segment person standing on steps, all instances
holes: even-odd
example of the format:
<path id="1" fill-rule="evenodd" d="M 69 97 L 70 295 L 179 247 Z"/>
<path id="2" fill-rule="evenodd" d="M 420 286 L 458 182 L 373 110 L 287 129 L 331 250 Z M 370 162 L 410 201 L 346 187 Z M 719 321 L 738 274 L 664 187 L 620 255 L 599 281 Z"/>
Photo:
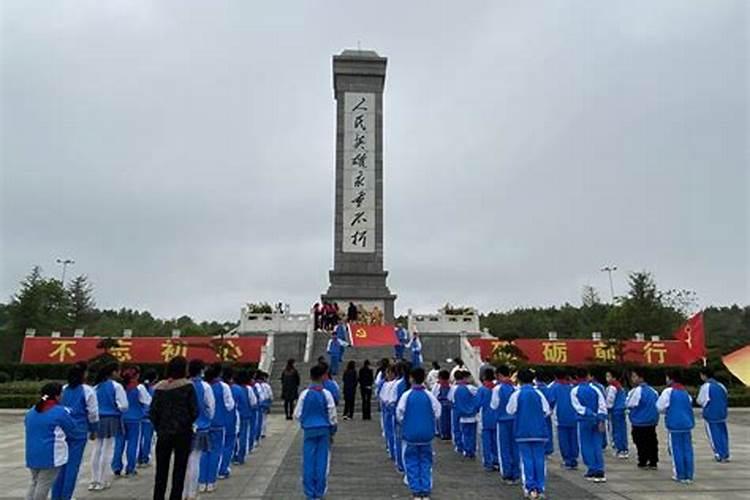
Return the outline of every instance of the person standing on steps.
<path id="1" fill-rule="evenodd" d="M 338 336 L 336 332 L 332 332 L 330 340 L 328 342 L 326 351 L 329 357 L 329 372 L 330 376 L 337 376 L 339 365 L 342 360 L 344 347 L 344 343 Z"/>
<path id="2" fill-rule="evenodd" d="M 347 363 L 347 366 L 342 376 L 344 397 L 344 411 L 343 420 L 349 420 L 353 419 L 357 384 L 358 383 L 356 365 L 355 361 L 352 360 Z"/>
<path id="3" fill-rule="evenodd" d="M 358 310 L 356 305 L 352 302 L 350 302 L 347 311 L 347 322 L 352 323 L 357 323 L 358 319 Z"/>
<path id="4" fill-rule="evenodd" d="M 404 329 L 403 324 L 399 323 L 396 327 L 394 331 L 396 339 L 394 346 L 394 357 L 398 360 L 403 360 L 404 354 L 405 346 L 408 341 L 409 337 L 408 332 Z"/>
<path id="5" fill-rule="evenodd" d="M 374 381 L 373 372 L 371 368 L 369 359 L 365 359 L 363 366 L 359 371 L 358 380 L 362 402 L 362 420 L 371 420 L 371 403 Z"/>
<path id="6" fill-rule="evenodd" d="M 341 348 L 340 353 L 339 362 L 343 362 L 346 346 L 350 344 L 349 333 L 349 328 L 344 318 L 338 318 L 338 324 L 335 329 L 335 334 L 339 341 Z"/>
<path id="7" fill-rule="evenodd" d="M 285 415 L 287 420 L 292 420 L 293 416 L 293 411 L 298 397 L 299 387 L 301 382 L 299 374 L 295 367 L 295 359 L 289 359 L 284 370 L 281 375 L 282 395 L 284 402 Z"/>
<path id="8" fill-rule="evenodd" d="M 412 337 L 405 347 L 410 351 L 411 366 L 414 368 L 420 368 L 422 364 L 423 360 L 422 351 L 422 344 L 418 332 L 415 331 Z"/>
<path id="9" fill-rule="evenodd" d="M 631 370 L 631 381 L 634 387 L 629 393 L 626 400 L 626 406 L 629 410 L 632 438 L 637 450 L 638 468 L 656 470 L 658 462 L 658 440 L 656 430 L 659 420 L 659 416 L 656 404 L 658 397 L 656 390 L 646 383 L 644 369 L 639 367 Z"/>

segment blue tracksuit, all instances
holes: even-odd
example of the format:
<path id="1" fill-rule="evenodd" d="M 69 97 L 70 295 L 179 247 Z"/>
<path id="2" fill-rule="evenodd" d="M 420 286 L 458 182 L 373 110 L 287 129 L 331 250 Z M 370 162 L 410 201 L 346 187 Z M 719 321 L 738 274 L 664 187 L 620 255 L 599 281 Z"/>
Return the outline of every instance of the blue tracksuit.
<path id="1" fill-rule="evenodd" d="M 692 407 L 692 399 L 683 386 L 678 384 L 673 384 L 664 390 L 657 401 L 657 408 L 660 412 L 665 414 L 665 425 L 669 433 L 669 447 L 673 465 L 673 479 L 680 481 L 692 481 L 694 473 L 694 459 L 692 441 L 692 430 L 694 426 L 694 417 Z"/>
<path id="2" fill-rule="evenodd" d="M 154 430 L 153 425 L 149 417 L 149 407 L 146 407 L 144 418 L 141 423 L 141 440 L 139 448 L 138 464 L 150 464 L 151 453 Z M 150 384 L 145 386 L 150 397 L 153 398 L 154 390 L 154 384 Z"/>
<path id="3" fill-rule="evenodd" d="M 697 400 L 699 404 L 703 408 L 702 413 L 707 436 L 714 454 L 714 458 L 718 461 L 724 461 L 729 460 L 730 456 L 729 445 L 729 436 L 726 422 L 728 413 L 728 402 L 727 391 L 724 385 L 712 378 L 706 381 L 701 387 Z"/>
<path id="4" fill-rule="evenodd" d="M 346 324 L 340 324 L 336 327 L 335 332 L 336 338 L 338 338 L 341 349 L 339 361 L 341 361 L 344 359 L 345 349 L 345 343 L 349 342 L 348 335 L 348 329 Z"/>
<path id="5" fill-rule="evenodd" d="M 382 417 L 383 421 L 383 433 L 386 443 L 386 447 L 389 458 L 395 462 L 396 460 L 395 433 L 395 410 L 397 401 L 395 397 L 395 389 L 393 385 L 396 381 L 388 381 L 383 384 L 380 397 Z"/>
<path id="6" fill-rule="evenodd" d="M 394 421 L 394 434 L 396 463 L 398 471 L 403 473 L 404 469 L 402 438 L 401 426 L 396 417 L 395 408 L 394 409 L 393 417 Z M 407 383 L 406 379 L 402 377 L 395 382 L 395 403 L 397 404 L 401 397 L 407 391 Z"/>
<path id="7" fill-rule="evenodd" d="M 338 373 L 339 365 L 343 358 L 344 347 L 341 343 L 342 341 L 337 337 L 332 337 L 329 341 L 327 347 L 327 352 L 329 356 L 329 374 L 335 377 Z"/>
<path id="8" fill-rule="evenodd" d="M 588 469 L 584 477 L 596 477 L 604 474 L 604 462 L 602 448 L 602 442 L 605 434 L 599 430 L 599 424 L 606 422 L 607 414 L 606 404 L 602 393 L 592 382 L 581 382 L 571 390 L 571 402 L 578 415 L 578 426 L 582 459 Z"/>
<path id="9" fill-rule="evenodd" d="M 262 410 L 260 404 L 261 400 L 260 387 L 258 384 L 253 382 L 250 387 L 256 398 L 257 404 L 255 408 L 251 408 L 251 423 L 250 438 L 249 451 L 252 451 L 258 443 L 262 425 Z"/>
<path id="10" fill-rule="evenodd" d="M 131 474 L 135 471 L 141 439 L 141 424 L 146 414 L 146 410 L 150 402 L 150 397 L 144 386 L 139 384 L 126 388 L 126 393 L 128 401 L 128 409 L 122 416 L 124 432 L 116 437 L 114 453 L 112 464 L 113 471 L 118 474 L 122 471 L 123 465 L 122 456 L 125 451 L 127 461 L 127 465 L 125 469 L 126 474 Z"/>
<path id="11" fill-rule="evenodd" d="M 543 493 L 545 489 L 546 478 L 544 444 L 548 438 L 544 419 L 551 414 L 549 405 L 545 396 L 531 384 L 525 384 L 511 394 L 506 409 L 507 415 L 515 415 L 513 436 L 519 448 L 523 489 L 525 496 L 532 492 Z"/>
<path id="12" fill-rule="evenodd" d="M 60 404 L 68 409 L 70 415 L 75 425 L 74 429 L 67 433 L 65 437 L 68 448 L 68 461 L 61 469 L 53 486 L 51 498 L 55 500 L 71 500 L 74 491 L 84 451 L 88 433 L 95 431 L 98 420 L 98 405 L 94 390 L 89 385 L 80 385 L 73 388 L 66 386 L 62 393 Z"/>
<path id="13" fill-rule="evenodd" d="M 239 429 L 237 437 L 237 444 L 234 457 L 234 461 L 239 464 L 244 464 L 248 451 L 248 444 L 250 424 L 250 420 L 252 415 L 250 395 L 253 391 L 248 386 L 236 385 L 238 389 L 234 395 L 236 403 L 236 407 L 239 420 Z"/>
<path id="14" fill-rule="evenodd" d="M 557 380 L 550 385 L 549 392 L 557 425 L 558 441 L 561 456 L 565 467 L 571 469 L 577 468 L 578 463 L 579 449 L 577 415 L 572 405 L 570 396 L 573 386 L 567 380 Z"/>
<path id="15" fill-rule="evenodd" d="M 492 394 L 495 384 L 491 382 L 485 382 L 477 391 L 477 407 L 480 409 L 482 429 L 481 437 L 482 455 L 482 462 L 485 470 L 491 471 L 498 465 L 497 446 L 497 410 L 491 408 L 491 402 Z"/>
<path id="16" fill-rule="evenodd" d="M 440 437 L 443 440 L 447 440 L 451 438 L 451 426 L 452 404 L 448 397 L 450 390 L 450 385 L 446 384 L 442 385 L 439 381 L 433 389 L 433 394 L 441 405 L 441 411 L 438 428 Z"/>
<path id="17" fill-rule="evenodd" d="M 205 392 L 210 390 L 213 397 L 213 389 L 205 387 L 202 377 L 199 376 L 192 379 L 192 383 L 196 394 L 197 406 L 199 410 L 198 415 L 194 423 L 196 435 L 201 435 L 205 434 L 208 438 L 209 446 L 213 446 L 210 435 L 212 421 L 216 411 L 216 403 L 215 398 L 213 408 L 210 407 L 210 400 L 206 402 Z M 209 484 L 209 451 L 203 450 L 200 456 L 198 482 L 200 484 Z M 218 403 L 223 405 L 223 400 Z"/>
<path id="18" fill-rule="evenodd" d="M 66 442 L 66 436 L 76 434 L 76 423 L 67 409 L 59 404 L 53 404 L 44 411 L 38 412 L 33 406 L 25 415 L 25 438 L 26 466 L 31 469 L 50 469 L 62 466 L 68 461 L 68 446 Z"/>
<path id="19" fill-rule="evenodd" d="M 465 381 L 457 384 L 454 395 L 454 410 L 458 416 L 461 436 L 460 440 L 461 444 L 461 451 L 464 456 L 470 458 L 474 458 L 476 453 L 477 414 L 478 412 L 477 402 L 475 398 L 476 388 L 465 383 Z"/>
<path id="20" fill-rule="evenodd" d="M 619 453 L 628 453 L 627 423 L 626 420 L 626 407 L 625 402 L 626 398 L 626 394 L 620 383 L 615 381 L 606 388 L 606 399 L 612 443 L 614 450 Z"/>
<path id="21" fill-rule="evenodd" d="M 514 425 L 515 415 L 507 413 L 507 405 L 511 396 L 516 389 L 509 379 L 498 384 L 493 390 L 491 405 L 497 412 L 497 446 L 498 452 L 500 473 L 503 480 L 510 481 L 515 481 L 519 479 L 520 475 L 520 463 L 519 452 L 516 441 L 514 438 Z"/>
<path id="22" fill-rule="evenodd" d="M 405 329 L 401 328 L 396 328 L 395 333 L 397 342 L 394 346 L 395 359 L 403 359 L 404 352 L 406 344 L 408 340 L 408 333 Z"/>
<path id="23" fill-rule="evenodd" d="M 422 347 L 421 340 L 415 336 L 408 344 L 408 346 L 411 352 L 411 360 L 412 368 L 417 368 L 421 367 L 423 361 L 422 352 Z"/>
<path id="24" fill-rule="evenodd" d="M 234 403 L 234 408 L 230 411 L 227 414 L 224 426 L 224 441 L 219 471 L 219 475 L 223 477 L 228 476 L 232 473 L 230 465 L 233 458 L 237 441 L 238 420 L 237 407 L 237 399 L 241 397 L 242 387 L 235 384 L 228 384 L 230 388 L 230 392 Z"/>
<path id="25" fill-rule="evenodd" d="M 550 415 L 545 418 L 545 426 L 547 430 L 547 435 L 548 439 L 545 443 L 545 455 L 550 455 L 554 453 L 554 448 L 552 416 Z M 542 382 L 539 381 L 535 383 L 535 387 L 544 395 L 551 409 L 551 399 L 550 390 L 548 386 Z"/>
<path id="26" fill-rule="evenodd" d="M 299 421 L 304 434 L 303 441 L 302 480 L 304 492 L 307 499 L 320 499 L 325 496 L 327 489 L 327 482 L 331 428 L 336 425 L 336 414 L 335 403 L 331 394 L 320 384 L 312 384 L 300 394 L 294 414 L 295 418 Z"/>
<path id="27" fill-rule="evenodd" d="M 440 404 L 432 394 L 425 390 L 423 385 L 415 385 L 404 393 L 399 400 L 396 411 L 397 420 L 402 430 L 403 448 L 403 460 L 407 483 L 414 496 L 422 497 L 430 495 L 432 488 L 432 465 L 433 461 L 432 442 L 434 435 L 434 427 L 432 423 L 440 416 L 441 409 Z"/>
<path id="28" fill-rule="evenodd" d="M 216 482 L 222 457 L 224 446 L 225 423 L 229 418 L 229 412 L 234 411 L 234 405 L 230 404 L 231 396 L 225 394 L 226 389 L 231 392 L 226 384 L 218 380 L 214 380 L 210 385 L 214 396 L 215 404 L 215 408 L 214 415 L 211 421 L 209 431 L 209 439 L 210 449 L 202 453 L 200 468 L 200 477 L 199 482 L 202 484 L 213 484 Z"/>

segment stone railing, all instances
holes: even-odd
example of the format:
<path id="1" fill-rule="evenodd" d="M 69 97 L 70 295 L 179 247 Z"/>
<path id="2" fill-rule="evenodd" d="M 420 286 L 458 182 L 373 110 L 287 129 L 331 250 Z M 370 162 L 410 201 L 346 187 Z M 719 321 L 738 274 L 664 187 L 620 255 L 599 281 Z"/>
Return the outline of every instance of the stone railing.
<path id="1" fill-rule="evenodd" d="M 461 359 L 463 360 L 465 367 L 473 376 L 477 384 L 479 383 L 479 373 L 481 365 L 481 356 L 479 347 L 473 346 L 469 341 L 468 336 L 464 335 L 461 335 Z"/>
<path id="2" fill-rule="evenodd" d="M 449 334 L 472 333 L 480 333 L 479 318 L 478 314 L 470 314 L 458 315 L 441 313 L 433 314 L 416 314 L 409 310 L 408 321 L 408 328 L 411 332 L 415 330 L 421 333 L 445 333 Z"/>
<path id="3" fill-rule="evenodd" d="M 303 332 L 307 332 L 313 321 L 310 314 L 260 313 L 250 313 L 243 307 L 241 311 L 240 323 L 237 329 L 239 333 L 266 333 L 270 331 L 277 333 Z"/>
<path id="4" fill-rule="evenodd" d="M 274 360 L 274 334 L 269 334 L 266 338 L 266 343 L 261 348 L 260 359 L 258 364 L 258 368 L 266 373 L 270 373 L 271 368 Z"/>

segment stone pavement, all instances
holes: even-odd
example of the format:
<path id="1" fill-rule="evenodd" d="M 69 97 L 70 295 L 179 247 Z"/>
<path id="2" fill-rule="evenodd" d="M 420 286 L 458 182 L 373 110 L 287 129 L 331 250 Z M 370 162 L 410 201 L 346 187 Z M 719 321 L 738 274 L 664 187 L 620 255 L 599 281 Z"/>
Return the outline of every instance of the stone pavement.
<path id="1" fill-rule="evenodd" d="M 671 464 L 666 451 L 666 439 L 660 426 L 661 465 L 659 471 L 637 471 L 634 460 L 618 460 L 607 456 L 608 484 L 591 484 L 582 479 L 582 471 L 573 472 L 561 470 L 556 456 L 548 462 L 548 498 L 599 498 L 607 500 L 697 499 L 750 499 L 750 410 L 731 409 L 730 414 L 730 428 L 733 462 L 726 464 L 713 463 L 700 418 L 693 435 L 697 458 L 695 483 L 689 487 L 671 481 Z M 408 490 L 386 456 L 380 435 L 377 421 L 365 422 L 358 419 L 350 422 L 341 422 L 332 455 L 328 499 L 409 499 Z M 295 424 L 278 415 L 271 415 L 268 437 L 243 467 L 234 467 L 232 478 L 220 482 L 216 494 L 202 495 L 202 499 L 266 499 L 281 500 L 301 498 L 300 469 L 301 434 Z M 498 473 L 485 473 L 478 462 L 464 460 L 453 453 L 449 444 L 435 441 L 434 499 L 450 500 L 472 496 L 479 498 L 521 498 L 520 487 L 500 485 Z M 0 416 L 0 498 L 24 498 L 29 473 L 24 466 L 23 415 L 3 412 Z M 96 498 L 109 500 L 150 498 L 153 484 L 153 467 L 140 470 L 137 478 L 116 480 L 112 489 L 102 493 L 90 493 L 85 490 L 89 475 L 87 461 L 83 466 L 76 498 Z"/>

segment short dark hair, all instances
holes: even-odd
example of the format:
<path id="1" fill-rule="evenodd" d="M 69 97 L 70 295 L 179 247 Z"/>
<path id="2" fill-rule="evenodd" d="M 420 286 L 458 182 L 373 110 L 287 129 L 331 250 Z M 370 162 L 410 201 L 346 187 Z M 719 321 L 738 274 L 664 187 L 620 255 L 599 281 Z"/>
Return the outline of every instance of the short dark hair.
<path id="1" fill-rule="evenodd" d="M 177 379 L 179 378 L 183 378 L 186 376 L 187 366 L 187 361 L 185 357 L 181 356 L 177 356 L 168 361 L 166 372 L 167 378 Z"/>
<path id="2" fill-rule="evenodd" d="M 98 371 L 95 379 L 97 384 L 103 382 L 109 378 L 119 368 L 119 364 L 116 362 L 109 362 L 100 367 Z"/>
<path id="3" fill-rule="evenodd" d="M 247 370 L 240 370 L 236 373 L 235 378 L 235 382 L 240 385 L 246 385 L 249 381 L 250 380 L 249 373 Z"/>
<path id="4" fill-rule="evenodd" d="M 631 372 L 640 378 L 645 379 L 645 369 L 642 367 L 632 367 Z"/>
<path id="5" fill-rule="evenodd" d="M 432 364 L 433 369 L 440 370 L 440 366 L 438 362 L 437 361 L 433 361 Z"/>
<path id="6" fill-rule="evenodd" d="M 75 364 L 68 370 L 67 379 L 68 385 L 71 389 L 79 386 L 84 383 L 84 381 L 86 370 L 86 365 Z"/>
<path id="7" fill-rule="evenodd" d="M 450 378 L 450 373 L 448 370 L 444 369 L 441 369 L 438 374 L 438 378 L 441 380 L 449 380 Z"/>
<path id="8" fill-rule="evenodd" d="M 425 373 L 424 369 L 420 367 L 416 367 L 411 370 L 410 375 L 410 376 L 415 384 L 421 384 L 424 382 L 425 378 Z"/>
<path id="9" fill-rule="evenodd" d="M 144 372 L 143 379 L 145 381 L 151 383 L 155 382 L 158 376 L 157 371 L 151 368 Z"/>
<path id="10" fill-rule="evenodd" d="M 45 402 L 51 398 L 55 398 L 59 397 L 62 391 L 62 385 L 56 382 L 51 382 L 46 384 L 41 388 L 40 393 L 40 400 L 36 403 L 35 408 L 37 412 L 41 412 Z"/>
<path id="11" fill-rule="evenodd" d="M 563 379 L 567 378 L 568 374 L 567 370 L 564 368 L 560 367 L 555 369 L 554 374 L 555 378 L 559 379 Z"/>
<path id="12" fill-rule="evenodd" d="M 484 380 L 493 380 L 495 377 L 495 373 L 494 369 L 490 368 L 485 368 L 483 371 L 483 376 Z"/>
<path id="13" fill-rule="evenodd" d="M 713 378 L 714 376 L 714 370 L 708 366 L 700 368 L 700 373 L 707 377 L 708 378 Z"/>
<path id="14" fill-rule="evenodd" d="M 188 371 L 190 377 L 198 377 L 205 368 L 205 364 L 202 360 L 198 359 L 193 359 L 189 362 Z"/>
<path id="15" fill-rule="evenodd" d="M 234 373 L 233 367 L 227 366 L 223 368 L 222 373 L 222 377 L 225 382 L 229 382 L 233 379 Z"/>
<path id="16" fill-rule="evenodd" d="M 496 372 L 499 374 L 506 377 L 510 376 L 510 369 L 507 365 L 503 364 L 497 365 Z"/>
<path id="17" fill-rule="evenodd" d="M 534 378 L 534 372 L 529 369 L 522 369 L 518 374 L 518 378 L 521 383 L 528 384 L 533 382 Z"/>
<path id="18" fill-rule="evenodd" d="M 209 366 L 205 369 L 204 376 L 204 380 L 209 383 L 215 380 L 220 374 L 220 364 L 218 368 L 215 364 Z"/>
<path id="19" fill-rule="evenodd" d="M 576 369 L 576 376 L 579 378 L 587 378 L 590 374 L 589 370 L 584 367 L 580 367 Z"/>
<path id="20" fill-rule="evenodd" d="M 672 382 L 678 383 L 682 383 L 683 381 L 682 371 L 679 369 L 676 368 L 668 370 L 666 374 Z"/>
<path id="21" fill-rule="evenodd" d="M 456 381 L 463 380 L 465 377 L 465 373 L 464 371 L 459 369 L 454 374 L 454 378 Z"/>
<path id="22" fill-rule="evenodd" d="M 327 371 L 327 367 L 320 364 L 315 364 L 310 369 L 310 376 L 311 380 L 316 381 L 320 381 L 326 372 Z"/>

